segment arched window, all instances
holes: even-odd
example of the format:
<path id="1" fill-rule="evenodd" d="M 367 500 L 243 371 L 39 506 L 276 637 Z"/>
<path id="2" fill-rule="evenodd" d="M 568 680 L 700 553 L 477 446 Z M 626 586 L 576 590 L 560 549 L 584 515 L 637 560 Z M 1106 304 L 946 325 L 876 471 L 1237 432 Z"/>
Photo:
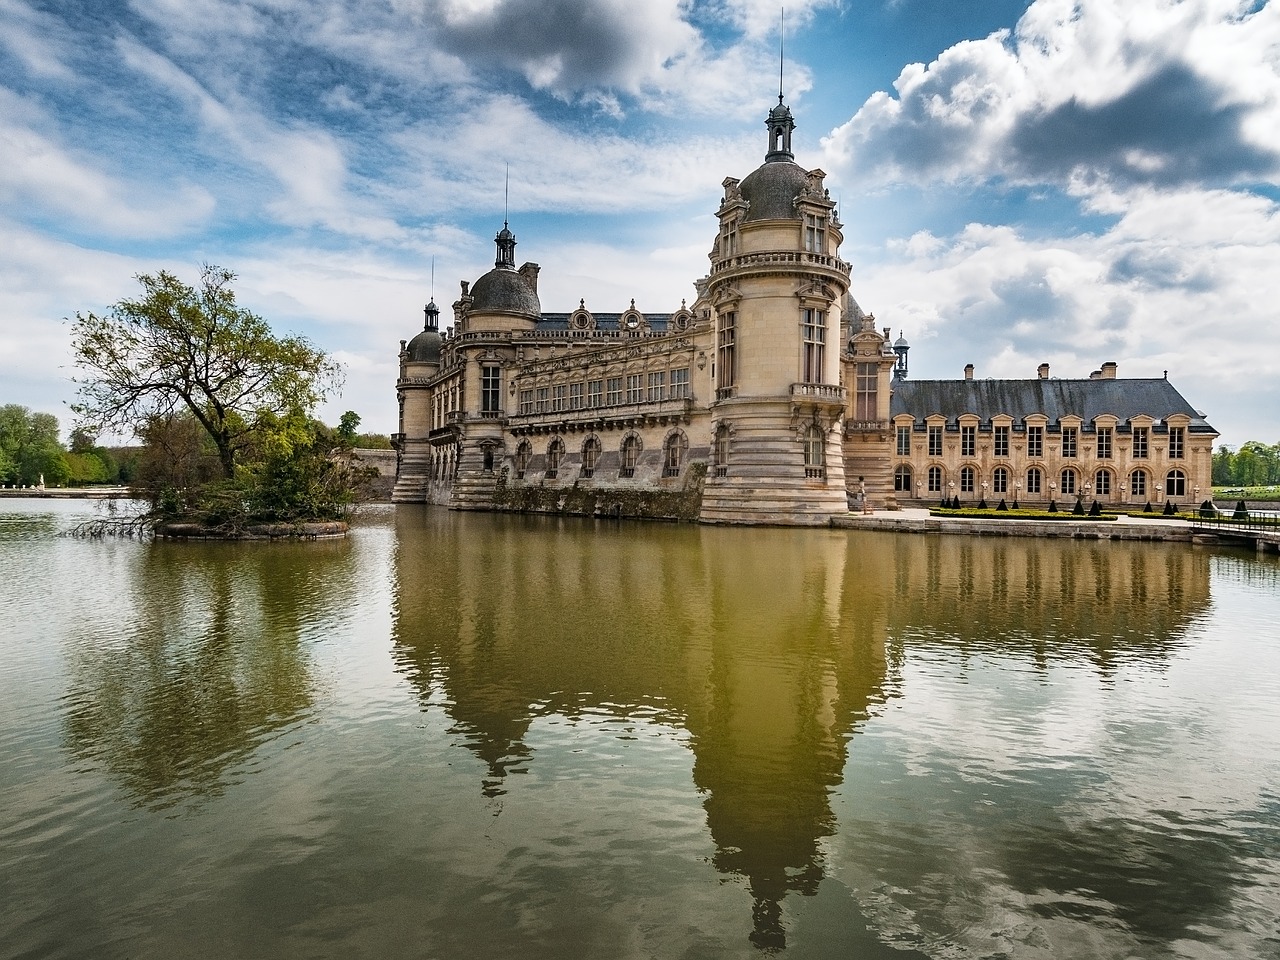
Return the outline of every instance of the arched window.
<path id="1" fill-rule="evenodd" d="M 1040 494 L 1042 490 L 1043 475 L 1039 468 L 1033 467 L 1027 470 L 1026 481 L 1026 489 L 1028 494 Z"/>
<path id="2" fill-rule="evenodd" d="M 584 479 L 590 479 L 594 477 L 594 472 L 600 457 L 601 449 L 601 443 L 595 436 L 591 436 L 584 442 L 582 450 L 582 466 L 580 476 Z"/>
<path id="3" fill-rule="evenodd" d="M 517 448 L 515 462 L 516 471 L 515 473 L 516 479 L 524 479 L 527 468 L 532 457 L 532 448 L 528 441 L 521 441 Z"/>
<path id="4" fill-rule="evenodd" d="M 960 472 L 960 488 L 962 493 L 973 493 L 975 488 L 975 480 L 976 474 L 974 468 L 970 466 L 964 466 Z"/>
<path id="5" fill-rule="evenodd" d="M 942 489 L 942 483 L 943 473 L 941 467 L 937 466 L 928 467 L 927 476 L 928 491 L 932 493 L 939 493 Z"/>
<path id="6" fill-rule="evenodd" d="M 1165 491 L 1166 497 L 1184 497 L 1186 494 L 1186 478 L 1184 473 L 1179 470 L 1172 470 L 1167 474 L 1165 484 Z"/>
<path id="7" fill-rule="evenodd" d="M 894 488 L 895 492 L 911 493 L 913 490 L 913 474 L 910 466 L 906 465 L 900 465 L 895 468 L 894 479 Z"/>
<path id="8" fill-rule="evenodd" d="M 668 478 L 679 476 L 688 447 L 688 440 L 682 431 L 676 431 L 666 438 L 664 445 L 664 459 L 663 476 Z"/>
<path id="9" fill-rule="evenodd" d="M 547 455 L 547 464 L 545 476 L 549 479 L 554 479 L 558 476 L 558 471 L 564 452 L 564 445 L 562 440 L 558 437 L 551 440 L 548 446 Z"/>
<path id="10" fill-rule="evenodd" d="M 640 438 L 633 434 L 625 438 L 621 446 L 621 464 L 619 474 L 620 478 L 633 478 L 641 449 Z"/>
<path id="11" fill-rule="evenodd" d="M 810 424 L 806 429 L 804 440 L 804 460 L 806 477 L 817 479 L 825 478 L 825 434 L 817 424 Z"/>
<path id="12" fill-rule="evenodd" d="M 1061 493 L 1065 496 L 1077 493 L 1076 474 L 1074 470 L 1068 468 L 1062 470 L 1060 476 L 1060 485 Z"/>
<path id="13" fill-rule="evenodd" d="M 1000 494 L 1007 494 L 1009 485 L 1009 471 L 1003 467 L 998 467 L 993 471 L 992 480 L 992 487 L 993 493 Z"/>
<path id="14" fill-rule="evenodd" d="M 1100 469 L 1096 471 L 1094 479 L 1094 490 L 1095 496 L 1109 496 L 1112 491 L 1112 476 L 1110 471 L 1105 469 Z"/>
<path id="15" fill-rule="evenodd" d="M 1148 490 L 1148 483 L 1146 471 L 1140 470 L 1135 470 L 1130 475 L 1130 488 L 1131 494 L 1137 497 L 1146 497 Z"/>
<path id="16" fill-rule="evenodd" d="M 729 462 L 730 448 L 730 429 L 728 425 L 722 423 L 717 427 L 714 445 L 714 456 L 715 476 L 720 477 L 726 476 Z"/>

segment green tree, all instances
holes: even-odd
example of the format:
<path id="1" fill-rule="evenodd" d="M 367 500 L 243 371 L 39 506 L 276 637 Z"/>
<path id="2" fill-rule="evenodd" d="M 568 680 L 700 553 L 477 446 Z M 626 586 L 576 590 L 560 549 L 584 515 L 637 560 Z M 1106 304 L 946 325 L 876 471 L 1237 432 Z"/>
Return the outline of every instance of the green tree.
<path id="1" fill-rule="evenodd" d="M 0 407 L 0 481 L 34 486 L 42 478 L 49 485 L 65 483 L 69 473 L 65 451 L 59 440 L 59 428 L 57 418 L 51 414 L 32 412 L 24 406 L 11 404 Z"/>
<path id="2" fill-rule="evenodd" d="M 217 266 L 205 265 L 198 287 L 191 287 L 167 272 L 135 277 L 144 290 L 141 298 L 120 300 L 103 315 L 77 313 L 71 330 L 74 360 L 83 372 L 77 383 L 81 402 L 74 406 L 82 427 L 95 431 L 128 430 L 140 436 L 149 428 L 180 413 L 190 414 L 212 441 L 223 478 L 234 478 L 238 454 L 252 444 L 267 422 L 296 410 L 310 412 L 339 381 L 337 366 L 303 337 L 274 335 L 266 321 L 237 304 L 231 285 L 235 274 Z"/>

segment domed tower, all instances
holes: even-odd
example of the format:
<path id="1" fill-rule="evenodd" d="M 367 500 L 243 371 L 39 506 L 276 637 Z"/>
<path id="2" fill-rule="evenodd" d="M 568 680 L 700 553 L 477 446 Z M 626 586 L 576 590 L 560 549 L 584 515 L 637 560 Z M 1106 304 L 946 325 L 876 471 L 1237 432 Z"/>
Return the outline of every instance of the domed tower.
<path id="1" fill-rule="evenodd" d="M 506 221 L 495 237 L 496 255 L 493 269 L 477 279 L 455 307 L 458 335 L 453 356 L 462 369 L 460 406 L 455 415 L 456 469 L 448 504 L 455 509 L 491 509 L 501 461 L 507 451 L 504 439 L 511 371 L 518 355 L 512 339 L 535 329 L 542 312 L 537 290 L 538 263 L 524 263 L 518 270 L 515 265 L 516 238 Z"/>
<path id="2" fill-rule="evenodd" d="M 406 343 L 401 341 L 400 363 L 397 391 L 399 411 L 399 426 L 395 441 L 398 457 L 396 482 L 392 495 L 393 502 L 425 502 L 428 498 L 430 475 L 430 450 L 427 438 L 431 428 L 431 415 L 429 382 L 440 370 L 442 339 L 438 329 L 439 310 L 433 300 L 426 305 L 424 329 Z"/>
<path id="3" fill-rule="evenodd" d="M 741 181 L 727 177 L 705 293 L 713 308 L 715 333 L 715 395 L 712 405 L 712 461 L 704 492 L 701 518 L 706 522 L 820 524 L 848 509 L 843 465 L 841 422 L 847 396 L 840 380 L 841 312 L 849 281 L 849 265 L 838 257 L 842 229 L 820 169 L 806 170 L 795 163 L 791 143 L 795 122 L 781 95 L 765 120 L 769 141 L 764 163 Z"/>

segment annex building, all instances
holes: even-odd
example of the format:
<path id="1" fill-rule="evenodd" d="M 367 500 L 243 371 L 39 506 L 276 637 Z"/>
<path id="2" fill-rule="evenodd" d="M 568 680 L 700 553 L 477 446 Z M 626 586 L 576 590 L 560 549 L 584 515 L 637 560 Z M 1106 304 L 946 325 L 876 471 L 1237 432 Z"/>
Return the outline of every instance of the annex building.
<path id="1" fill-rule="evenodd" d="M 714 523 L 821 525 L 853 508 L 888 507 L 916 501 L 1004 499 L 1034 506 L 1080 498 L 1106 505 L 1189 503 L 1210 490 L 1213 429 L 1166 379 L 1125 380 L 1109 362 L 1085 379 L 1050 379 L 1047 364 L 1030 380 L 974 380 L 972 366 L 956 381 L 915 381 L 908 378 L 908 343 L 862 311 L 850 293 L 850 266 L 839 257 L 843 228 L 820 169 L 801 168 L 792 155 L 793 116 L 781 97 L 768 116 L 766 161 L 743 179 L 725 178 L 708 273 L 694 281 L 695 299 L 663 314 L 630 305 L 616 312 L 595 312 L 583 301 L 566 313 L 544 313 L 538 294 L 539 264 L 516 265 L 516 239 L 506 223 L 497 235 L 495 267 L 471 284 L 463 280 L 451 329 L 441 332 L 437 305 L 427 304 L 424 329 L 400 347 L 395 502 L 427 502 L 474 510 L 509 510 L 674 518 Z"/>

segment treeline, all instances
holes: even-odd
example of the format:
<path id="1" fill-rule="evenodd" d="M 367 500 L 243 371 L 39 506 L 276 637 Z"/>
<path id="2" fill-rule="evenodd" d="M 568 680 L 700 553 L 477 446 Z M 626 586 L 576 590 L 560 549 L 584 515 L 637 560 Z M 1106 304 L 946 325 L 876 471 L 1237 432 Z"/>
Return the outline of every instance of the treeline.
<path id="1" fill-rule="evenodd" d="M 84 429 L 73 429 L 66 445 L 60 441 L 59 420 L 52 414 L 32 411 L 23 405 L 11 404 L 0 406 L 0 486 L 35 486 L 43 480 L 47 487 L 71 486 L 152 484 L 167 481 L 183 484 L 194 483 L 216 469 L 216 453 L 192 417 L 156 417 L 140 429 L 141 446 L 107 447 L 98 445 L 95 438 Z M 320 445 L 390 449 L 390 438 L 385 434 L 353 432 L 360 419 L 350 412 L 338 428 L 328 428 L 318 422 L 311 426 Z"/>
<path id="2" fill-rule="evenodd" d="M 69 446 L 61 443 L 58 419 L 52 414 L 32 411 L 19 404 L 0 405 L 0 486 L 35 486 L 42 481 L 48 486 L 80 486 L 96 484 L 128 484 L 133 477 L 136 466 L 136 450 L 128 448 L 108 448 L 97 445 L 95 438 L 80 430 L 71 431 Z"/>
<path id="3" fill-rule="evenodd" d="M 1252 487 L 1280 484 L 1280 443 L 1269 445 L 1254 440 L 1241 445 L 1236 451 L 1224 445 L 1213 455 L 1212 470 L 1212 481 L 1215 486 Z"/>

